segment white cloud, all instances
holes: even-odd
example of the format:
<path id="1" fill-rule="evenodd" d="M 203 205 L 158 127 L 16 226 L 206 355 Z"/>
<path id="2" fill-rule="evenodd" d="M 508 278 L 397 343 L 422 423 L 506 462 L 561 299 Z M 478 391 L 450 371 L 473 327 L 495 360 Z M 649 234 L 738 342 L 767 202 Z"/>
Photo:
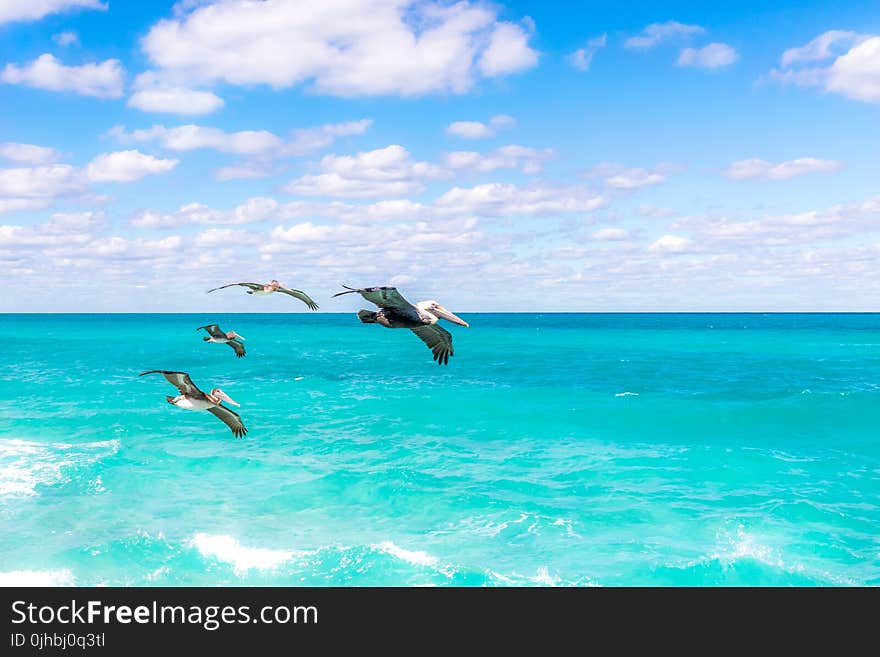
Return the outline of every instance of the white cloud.
<path id="1" fill-rule="evenodd" d="M 880 36 L 875 36 L 861 42 L 845 54 L 837 58 L 831 66 L 826 84 L 827 90 L 858 100 L 880 103 Z"/>
<path id="2" fill-rule="evenodd" d="M 630 239 L 631 235 L 627 229 L 607 227 L 596 231 L 591 235 L 594 239 L 602 241 L 624 241 Z"/>
<path id="3" fill-rule="evenodd" d="M 17 84 L 54 91 L 74 93 L 103 98 L 114 98 L 122 96 L 123 84 L 123 68 L 118 60 L 110 59 L 100 63 L 91 63 L 78 66 L 65 66 L 51 54 L 45 53 L 28 65 L 22 67 L 15 64 L 7 64 L 0 74 L 0 80 L 9 84 Z"/>
<path id="4" fill-rule="evenodd" d="M 215 179 L 222 180 L 257 178 L 267 176 L 273 172 L 273 160 L 278 158 L 303 156 L 329 147 L 341 137 L 364 134 L 373 123 L 369 118 L 361 120 L 330 124 L 294 130 L 291 138 L 272 151 L 261 154 L 257 157 L 218 169 L 215 173 Z"/>
<path id="5" fill-rule="evenodd" d="M 79 173 L 75 167 L 65 164 L 52 164 L 54 165 L 24 168 L 0 169 L 0 197 L 40 199 L 70 194 L 82 190 L 83 184 Z"/>
<path id="6" fill-rule="evenodd" d="M 534 65 L 538 56 L 528 45 L 528 35 L 518 25 L 496 21 L 497 9 L 490 5 L 407 0 L 326 0 L 303 11 L 299 4 L 278 0 L 259 2 L 190 3 L 179 7 L 175 17 L 158 21 L 141 41 L 142 48 L 157 70 L 148 74 L 166 86 L 197 87 L 223 82 L 235 85 L 266 84 L 278 90 L 309 81 L 314 92 L 342 96 L 399 95 L 412 96 L 434 93 L 463 93 L 471 89 L 477 77 L 512 73 Z"/>
<path id="7" fill-rule="evenodd" d="M 579 212 L 587 213 L 599 208 L 607 202 L 604 198 L 579 188 L 553 187 L 534 185 L 525 188 L 505 183 L 488 183 L 469 188 L 454 187 L 437 198 L 434 205 L 438 211 L 457 214 L 474 214 L 482 216 L 527 215 L 546 215 Z"/>
<path id="8" fill-rule="evenodd" d="M 148 129 L 141 129 L 126 133 L 123 126 L 116 126 L 108 133 L 123 143 L 156 141 L 165 148 L 177 151 L 187 151 L 205 148 L 211 148 L 222 152 L 243 155 L 259 154 L 279 149 L 283 143 L 281 138 L 265 130 L 228 133 L 216 128 L 190 124 L 170 128 L 160 125 L 155 125 Z"/>
<path id="9" fill-rule="evenodd" d="M 294 130 L 292 139 L 283 148 L 285 155 L 298 156 L 307 155 L 331 146 L 338 138 L 346 136 L 362 135 L 372 126 L 372 120 L 368 119 L 331 124 L 326 124 L 314 127 Z"/>
<path id="10" fill-rule="evenodd" d="M 538 61 L 538 53 L 529 47 L 528 43 L 529 35 L 520 26 L 510 23 L 500 23 L 494 30 L 490 38 L 489 46 L 483 53 L 479 61 L 479 70 L 487 77 L 491 77 L 519 72 L 536 66 Z"/>
<path id="11" fill-rule="evenodd" d="M 98 0 L 4 0 L 0 5 L 0 24 L 18 21 L 37 21 L 50 14 L 58 13 L 76 9 L 107 10 L 107 4 Z"/>
<path id="12" fill-rule="evenodd" d="M 653 48 L 665 42 L 678 39 L 705 32 L 704 28 L 696 25 L 683 24 L 673 20 L 662 23 L 654 23 L 646 26 L 641 34 L 625 40 L 624 47 L 632 49 L 648 49 Z"/>
<path id="13" fill-rule="evenodd" d="M 511 127 L 516 123 L 515 119 L 506 115 L 496 115 L 491 118 L 488 125 L 481 122 L 473 121 L 459 121 L 451 123 L 446 129 L 446 134 L 467 139 L 480 139 L 494 137 L 500 129 Z"/>
<path id="14" fill-rule="evenodd" d="M 841 46 L 847 49 L 868 37 L 852 31 L 832 30 L 820 35 L 803 46 L 792 48 L 785 51 L 781 58 L 781 67 L 787 67 L 797 63 L 822 61 L 834 57 L 840 53 Z"/>
<path id="15" fill-rule="evenodd" d="M 777 180 L 788 179 L 812 173 L 828 173 L 840 170 L 843 166 L 842 162 L 831 160 L 824 160 L 813 158 L 800 158 L 775 164 L 758 158 L 753 158 L 732 163 L 724 172 L 727 177 L 735 180 L 754 179 Z"/>
<path id="16" fill-rule="evenodd" d="M 671 208 L 661 207 L 648 204 L 641 204 L 635 209 L 640 215 L 652 218 L 667 218 L 675 214 Z"/>
<path id="17" fill-rule="evenodd" d="M 218 225 L 233 225 L 253 223 L 275 218 L 280 214 L 280 205 L 274 199 L 263 197 L 253 197 L 229 211 L 217 210 L 200 203 L 192 203 L 184 205 L 174 212 L 169 214 L 148 210 L 137 213 L 132 217 L 130 224 L 135 227 L 144 228 L 161 228 L 176 227 L 189 224 Z"/>
<path id="18" fill-rule="evenodd" d="M 59 198 L 70 197 L 78 202 L 101 203 L 104 197 L 89 193 L 89 184 L 93 182 L 130 182 L 141 178 L 146 175 L 165 172 L 177 165 L 177 160 L 160 159 L 134 151 L 123 151 L 98 155 L 83 169 L 68 164 L 56 163 L 38 166 L 0 169 L 0 213 L 21 210 L 28 210 L 46 207 Z M 43 148 L 19 144 L 4 144 L 14 157 L 29 158 L 35 162 L 44 157 L 50 161 L 54 159 L 38 149 Z"/>
<path id="19" fill-rule="evenodd" d="M 40 209 L 47 207 L 50 201 L 46 199 L 8 198 L 0 198 L 0 214 L 8 212 L 22 211 Z"/>
<path id="20" fill-rule="evenodd" d="M 610 187 L 621 189 L 635 189 L 647 186 L 658 184 L 666 180 L 666 176 L 662 173 L 649 171 L 644 169 L 634 168 L 614 175 L 607 178 L 604 182 Z"/>
<path id="21" fill-rule="evenodd" d="M 693 250 L 693 243 L 690 238 L 668 234 L 659 238 L 649 246 L 649 251 L 657 253 L 684 253 Z"/>
<path id="22" fill-rule="evenodd" d="M 102 226 L 105 224 L 105 213 L 101 211 L 80 211 L 82 212 L 64 213 L 53 213 L 49 221 L 44 224 L 44 230 L 48 233 L 56 234 L 63 233 L 80 233 L 93 230 Z"/>
<path id="23" fill-rule="evenodd" d="M 0 249 L 14 249 L 65 248 L 77 247 L 90 241 L 94 231 L 106 225 L 103 212 L 89 212 L 75 213 L 55 213 L 44 223 L 26 226 L 0 225 Z"/>
<path id="24" fill-rule="evenodd" d="M 0 157 L 21 163 L 34 165 L 55 162 L 60 158 L 60 154 L 53 148 L 39 146 L 35 145 L 11 142 L 0 143 Z"/>
<path id="25" fill-rule="evenodd" d="M 265 177 L 271 174 L 273 170 L 271 161 L 263 159 L 243 161 L 219 168 L 215 171 L 214 176 L 216 180 L 223 181 L 241 179 L 253 179 Z"/>
<path id="26" fill-rule="evenodd" d="M 735 49 L 726 44 L 716 42 L 701 48 L 686 48 L 682 50 L 678 59 L 677 64 L 681 66 L 712 69 L 721 68 L 731 65 L 739 59 L 739 56 Z"/>
<path id="27" fill-rule="evenodd" d="M 71 45 L 75 45 L 79 44 L 79 38 L 76 32 L 69 30 L 53 35 L 52 39 L 60 46 L 65 47 Z"/>
<path id="28" fill-rule="evenodd" d="M 185 115 L 197 115 L 208 114 L 216 111 L 224 106 L 224 101 L 212 92 L 170 85 L 168 86 L 153 86 L 136 90 L 127 102 L 127 106 L 146 112 Z"/>
<path id="29" fill-rule="evenodd" d="M 464 169 L 481 172 L 489 172 L 504 168 L 515 169 L 531 174 L 539 172 L 542 168 L 544 163 L 554 155 L 552 149 L 538 149 L 516 145 L 506 145 L 498 148 L 487 154 L 471 151 L 459 151 L 447 153 L 445 157 L 445 164 L 452 169 Z"/>
<path id="30" fill-rule="evenodd" d="M 166 173 L 175 167 L 179 161 L 175 159 L 162 159 L 141 153 L 136 150 L 127 150 L 97 155 L 85 168 L 85 177 L 92 182 L 131 182 L 142 178 L 148 175 Z"/>
<path id="31" fill-rule="evenodd" d="M 664 163 L 658 165 L 652 169 L 629 167 L 611 163 L 602 163 L 583 173 L 586 178 L 602 178 L 605 185 L 611 188 L 621 190 L 632 190 L 665 182 L 670 174 L 680 171 L 684 168 L 674 164 Z"/>
<path id="32" fill-rule="evenodd" d="M 456 249 L 479 246 L 484 236 L 477 228 L 478 223 L 475 218 L 428 223 L 424 222 L 393 224 L 378 226 L 342 226 L 306 222 L 287 227 L 278 226 L 271 230 L 261 252 L 269 254 L 294 250 L 299 252 L 308 247 L 321 249 L 322 245 L 331 244 L 346 250 L 354 249 L 353 256 L 360 258 L 368 254 L 381 255 L 393 261 L 402 261 L 416 253 L 447 252 Z"/>
<path id="33" fill-rule="evenodd" d="M 842 238 L 855 234 L 863 234 L 880 230 L 880 196 L 861 202 L 835 205 L 825 209 L 778 215 L 769 215 L 754 219 L 738 219 L 726 217 L 703 217 L 687 218 L 673 224 L 673 229 L 688 229 L 699 235 L 703 243 L 717 245 L 732 244 L 745 245 L 751 248 L 757 245 L 770 246 L 787 246 L 797 244 L 817 244 L 824 241 Z"/>
<path id="34" fill-rule="evenodd" d="M 237 225 L 264 222 L 284 222 L 300 219 L 334 221 L 347 225 L 386 225 L 396 222 L 424 222 L 430 224 L 455 218 L 462 219 L 516 215 L 544 216 L 591 212 L 605 204 L 606 200 L 581 187 L 553 187 L 537 184 L 521 187 L 511 184 L 492 183 L 470 188 L 453 188 L 429 203 L 420 203 L 405 199 L 394 199 L 368 203 L 357 203 L 337 201 L 298 200 L 282 204 L 269 197 L 255 197 L 229 210 L 213 208 L 201 203 L 187 204 L 172 212 L 164 212 L 152 209 L 143 210 L 133 215 L 129 224 L 139 228 L 177 228 L 188 225 Z"/>
<path id="35" fill-rule="evenodd" d="M 212 228 L 201 232 L 195 237 L 193 242 L 196 247 L 205 247 L 209 248 L 214 247 L 231 246 L 240 247 L 243 245 L 253 244 L 261 240 L 260 236 L 256 235 L 249 231 L 220 228 Z"/>
<path id="36" fill-rule="evenodd" d="M 768 75 L 771 79 L 784 83 L 791 83 L 806 87 L 818 87 L 827 92 L 840 94 L 846 97 L 867 102 L 880 103 L 880 36 L 857 34 L 853 32 L 831 31 L 823 34 L 804 46 L 787 50 L 783 55 L 781 69 L 772 69 Z M 804 63 L 813 64 L 833 57 L 834 61 L 827 65 L 793 66 Z M 837 56 L 840 49 L 850 45 L 850 49 Z"/>
<path id="37" fill-rule="evenodd" d="M 397 197 L 420 192 L 424 189 L 424 181 L 443 177 L 448 174 L 441 168 L 427 162 L 415 162 L 406 149 L 398 145 L 391 145 L 385 148 L 359 153 L 353 156 L 326 155 L 320 162 L 321 174 L 307 174 L 287 184 L 284 189 L 288 193 L 310 195 L 343 197 L 348 198 L 390 196 Z"/>
<path id="38" fill-rule="evenodd" d="M 596 52 L 606 46 L 607 38 L 607 33 L 600 36 L 589 40 L 584 47 L 574 51 L 567 56 L 567 61 L 575 68 L 582 71 L 587 71 Z"/>
<path id="39" fill-rule="evenodd" d="M 174 214 L 165 214 L 151 210 L 147 210 L 136 213 L 131 219 L 130 224 L 135 227 L 152 229 L 159 228 L 168 228 L 175 227 L 181 223 Z"/>
<path id="40" fill-rule="evenodd" d="M 221 152 L 247 156 L 252 159 L 219 168 L 214 175 L 219 180 L 262 177 L 271 174 L 273 161 L 278 158 L 305 155 L 333 144 L 339 137 L 363 134 L 373 122 L 368 119 L 353 121 L 294 130 L 290 139 L 286 140 L 266 130 L 249 130 L 234 132 L 226 132 L 217 128 L 189 124 L 170 128 L 162 125 L 154 125 L 150 128 L 126 132 L 124 126 L 114 126 L 107 134 L 122 143 L 134 143 L 155 142 L 170 150 L 183 151 L 210 148 Z"/>

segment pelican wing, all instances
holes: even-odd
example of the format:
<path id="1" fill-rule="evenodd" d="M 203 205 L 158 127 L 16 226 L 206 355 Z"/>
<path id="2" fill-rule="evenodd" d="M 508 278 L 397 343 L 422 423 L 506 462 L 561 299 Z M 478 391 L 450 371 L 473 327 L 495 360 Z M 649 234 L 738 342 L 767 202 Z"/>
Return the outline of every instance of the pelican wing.
<path id="1" fill-rule="evenodd" d="M 203 326 L 195 330 L 200 330 L 205 329 L 212 337 L 219 338 L 226 338 L 225 333 L 220 329 L 219 325 L 215 324 Z"/>
<path id="2" fill-rule="evenodd" d="M 447 364 L 450 356 L 454 355 L 452 340 L 452 336 L 448 331 L 436 324 L 411 329 L 431 350 L 433 354 L 433 358 L 438 364 Z"/>
<path id="3" fill-rule="evenodd" d="M 246 351 L 244 345 L 240 342 L 234 340 L 229 340 L 226 344 L 233 348 L 237 357 L 240 358 L 244 357 L 246 355 Z"/>
<path id="4" fill-rule="evenodd" d="M 296 298 L 302 301 L 312 310 L 317 310 L 318 306 L 307 294 L 299 290 L 287 288 L 282 286 L 277 288 L 277 292 L 287 294 Z"/>
<path id="5" fill-rule="evenodd" d="M 140 376 L 155 373 L 161 374 L 173 385 L 177 387 L 181 394 L 188 395 L 204 394 L 192 381 L 188 373 L 182 372 L 158 370 L 151 370 L 140 373 Z"/>
<path id="6" fill-rule="evenodd" d="M 231 430 L 234 436 L 240 438 L 247 434 L 247 430 L 238 414 L 225 406 L 221 405 L 217 405 L 206 409 L 211 413 L 217 417 L 227 425 Z"/>
<path id="7" fill-rule="evenodd" d="M 351 293 L 358 293 L 366 300 L 381 308 L 390 308 L 403 311 L 417 312 L 415 306 L 405 299 L 398 291 L 395 287 L 386 286 L 372 287 L 360 289 L 348 288 L 345 292 L 338 293 L 333 297 Z"/>
<path id="8" fill-rule="evenodd" d="M 253 290 L 258 290 L 263 289 L 263 285 L 258 283 L 248 282 L 235 282 L 237 283 L 232 283 L 208 290 L 207 293 L 226 288 L 234 286 L 244 286 L 249 288 Z"/>

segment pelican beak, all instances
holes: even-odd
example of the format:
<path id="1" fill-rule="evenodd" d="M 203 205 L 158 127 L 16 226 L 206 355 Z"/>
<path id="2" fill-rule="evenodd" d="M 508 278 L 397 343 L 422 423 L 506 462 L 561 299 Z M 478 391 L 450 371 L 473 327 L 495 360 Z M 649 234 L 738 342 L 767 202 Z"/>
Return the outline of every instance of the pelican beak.
<path id="1" fill-rule="evenodd" d="M 470 325 L 450 311 L 446 309 L 438 304 L 433 310 L 434 314 L 439 317 L 447 320 L 456 324 L 467 327 Z"/>
<path id="2" fill-rule="evenodd" d="M 232 331 L 231 334 L 233 338 L 235 338 L 245 341 L 245 338 L 236 332 Z"/>
<path id="3" fill-rule="evenodd" d="M 236 406 L 240 406 L 240 404 L 232 399 L 225 393 L 221 390 L 216 390 L 215 395 L 217 397 L 223 401 L 225 401 Z"/>

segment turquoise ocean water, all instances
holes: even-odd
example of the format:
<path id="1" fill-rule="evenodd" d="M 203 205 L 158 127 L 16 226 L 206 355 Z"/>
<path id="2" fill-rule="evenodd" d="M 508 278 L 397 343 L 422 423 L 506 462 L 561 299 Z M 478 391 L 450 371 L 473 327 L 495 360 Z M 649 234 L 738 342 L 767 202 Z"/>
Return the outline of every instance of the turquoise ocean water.
<path id="1" fill-rule="evenodd" d="M 423 344 L 408 332 L 361 325 L 352 314 L 240 315 L 0 315 L 4 347 L 0 357 L 0 583 L 114 585 L 880 585 L 880 315 L 622 314 L 462 314 L 472 328 L 450 326 L 457 350 L 448 367 L 437 367 Z M 209 413 L 179 411 L 164 401 L 175 390 L 161 376 L 137 377 L 151 368 L 186 370 L 203 389 L 220 386 L 238 402 L 250 435 L 239 441 Z M 248 357 L 238 360 L 227 346 L 203 343 L 195 327 L 214 321 L 247 337 Z"/>

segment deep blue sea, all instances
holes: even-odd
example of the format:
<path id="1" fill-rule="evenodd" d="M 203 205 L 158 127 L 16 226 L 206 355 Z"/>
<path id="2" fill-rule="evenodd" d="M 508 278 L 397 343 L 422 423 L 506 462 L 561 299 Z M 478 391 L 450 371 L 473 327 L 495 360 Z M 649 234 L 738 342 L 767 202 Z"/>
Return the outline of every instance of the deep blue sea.
<path id="1" fill-rule="evenodd" d="M 471 328 L 452 326 L 456 354 L 444 368 L 435 365 L 427 348 L 410 332 L 360 324 L 352 314 L 135 315 L 0 315 L 0 583 L 99 585 L 452 585 L 461 586 L 582 585 L 728 585 L 859 586 L 880 584 L 880 314 L 465 314 Z M 241 441 L 209 413 L 178 410 L 164 400 L 177 391 L 160 376 L 137 377 L 152 368 L 187 371 L 204 390 L 219 386 L 237 401 L 249 434 Z M 228 346 L 204 343 L 195 328 L 213 321 L 246 337 L 247 356 L 239 361 Z"/>

